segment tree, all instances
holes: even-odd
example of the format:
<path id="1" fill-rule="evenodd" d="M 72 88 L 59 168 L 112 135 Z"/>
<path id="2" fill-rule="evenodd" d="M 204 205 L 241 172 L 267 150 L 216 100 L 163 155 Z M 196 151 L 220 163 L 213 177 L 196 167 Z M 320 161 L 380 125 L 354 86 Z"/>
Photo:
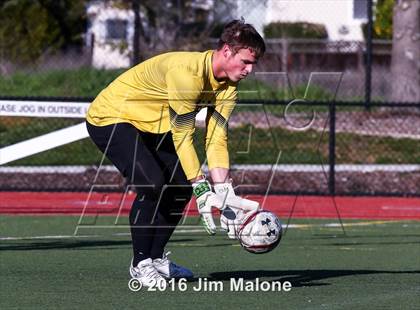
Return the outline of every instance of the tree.
<path id="1" fill-rule="evenodd" d="M 373 32 L 374 38 L 383 39 L 392 39 L 392 16 L 394 0 L 378 0 L 375 7 L 375 19 L 373 25 Z"/>
<path id="2" fill-rule="evenodd" d="M 392 25 L 393 13 L 394 0 L 377 0 L 373 8 L 373 14 L 374 14 L 372 34 L 373 39 L 377 39 L 390 40 L 392 39 L 392 33 L 393 29 Z M 365 40 L 367 37 L 368 23 L 362 24 L 362 29 Z"/>
<path id="3" fill-rule="evenodd" d="M 14 62 L 25 63 L 32 62 L 38 59 L 41 55 L 59 50 L 64 50 L 70 47 L 83 45 L 83 35 L 85 31 L 86 18 L 85 15 L 85 4 L 87 0 L 0 0 L 0 59 L 6 59 Z"/>
<path id="4" fill-rule="evenodd" d="M 208 44 L 208 39 L 214 26 L 213 22 L 213 14 L 214 7 L 209 7 L 211 1 L 199 0 L 104 0 L 109 5 L 115 8 L 132 11 L 134 16 L 134 35 L 131 43 L 132 47 L 131 57 L 133 65 L 146 58 L 158 52 L 181 49 L 184 50 L 200 48 Z M 218 5 L 227 2 L 230 0 L 219 0 Z"/>
<path id="5" fill-rule="evenodd" d="M 391 70 L 393 82 L 392 87 L 392 100 L 396 102 L 420 102 L 420 15 L 420 1 L 416 0 L 396 0 L 393 11 L 393 40 L 392 55 Z"/>
<path id="6" fill-rule="evenodd" d="M 205 1 L 187 0 L 110 0 L 117 5 L 123 3 L 129 4 L 134 13 L 135 19 L 135 28 L 134 32 L 136 35 L 133 39 L 133 62 L 136 63 L 138 59 L 143 59 L 148 57 L 152 54 L 163 51 L 180 49 L 184 50 L 193 49 L 198 49 L 208 45 L 208 39 L 214 26 L 213 20 L 214 8 L 207 5 Z M 219 0 L 219 5 L 229 0 Z M 136 48 L 137 44 L 141 47 Z"/>

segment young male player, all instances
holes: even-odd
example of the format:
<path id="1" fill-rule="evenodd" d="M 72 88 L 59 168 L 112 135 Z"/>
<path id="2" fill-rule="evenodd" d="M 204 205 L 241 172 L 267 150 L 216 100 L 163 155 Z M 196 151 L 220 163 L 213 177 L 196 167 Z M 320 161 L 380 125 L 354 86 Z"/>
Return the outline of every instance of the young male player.
<path id="1" fill-rule="evenodd" d="M 226 25 L 221 35 L 217 50 L 202 52 L 175 52 L 159 55 L 143 62 L 122 74 L 100 93 L 92 103 L 87 114 L 87 129 L 93 141 L 135 188 L 137 192 L 129 217 L 133 247 L 133 259 L 129 270 L 132 277 L 139 279 L 147 287 L 171 277 L 193 277 L 191 271 L 170 261 L 164 249 L 182 215 L 183 211 L 193 192 L 205 228 L 212 235 L 216 230 L 211 213 L 212 208 L 225 209 L 227 204 L 236 209 L 221 216 L 222 227 L 228 230 L 235 222 L 236 210 L 254 210 L 258 208 L 258 203 L 243 199 L 235 195 L 229 176 L 229 159 L 227 145 L 227 122 L 234 107 L 237 96 L 237 83 L 250 73 L 257 61 L 265 52 L 264 40 L 251 25 L 235 20 Z M 193 144 L 196 114 L 202 107 L 207 107 L 205 148 L 210 175 L 214 185 L 214 192 L 204 175 Z M 234 231 L 230 228 L 229 236 L 234 237 Z"/>

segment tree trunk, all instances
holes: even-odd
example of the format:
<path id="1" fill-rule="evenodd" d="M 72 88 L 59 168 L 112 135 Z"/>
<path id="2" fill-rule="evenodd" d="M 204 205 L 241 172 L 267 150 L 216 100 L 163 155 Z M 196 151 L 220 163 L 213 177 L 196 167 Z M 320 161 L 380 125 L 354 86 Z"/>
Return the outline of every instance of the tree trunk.
<path id="1" fill-rule="evenodd" d="M 416 0 L 396 0 L 393 11 L 393 36 L 392 59 L 391 67 L 392 79 L 392 101 L 397 102 L 420 102 L 420 17 L 420 1 Z"/>

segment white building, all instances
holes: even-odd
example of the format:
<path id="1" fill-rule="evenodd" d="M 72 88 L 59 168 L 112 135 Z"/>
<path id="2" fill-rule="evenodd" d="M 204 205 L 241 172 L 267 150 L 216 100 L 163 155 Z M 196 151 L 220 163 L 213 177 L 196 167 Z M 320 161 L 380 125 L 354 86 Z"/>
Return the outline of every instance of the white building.
<path id="1" fill-rule="evenodd" d="M 87 45 L 91 47 L 92 51 L 92 65 L 96 68 L 102 68 L 106 69 L 117 68 L 124 68 L 130 66 L 130 54 L 132 50 L 132 45 L 134 29 L 134 15 L 132 11 L 115 7 L 105 1 L 93 1 L 88 4 L 87 10 L 88 20 L 89 20 L 87 34 Z"/>
<path id="2" fill-rule="evenodd" d="M 336 41 L 342 40 L 347 41 L 363 41 L 363 36 L 361 25 L 367 21 L 367 0 L 224 0 L 220 2 L 216 0 L 196 0 L 189 6 L 209 11 L 213 10 L 215 19 L 227 20 L 243 16 L 247 22 L 253 24 L 262 35 L 264 25 L 274 22 L 306 22 L 324 24 L 328 32 L 329 40 Z M 134 15 L 131 10 L 116 8 L 112 5 L 112 1 L 91 1 L 87 8 L 89 23 L 87 35 L 87 45 L 92 48 L 92 65 L 97 68 L 122 68 L 130 66 L 134 28 Z"/>
<path id="3" fill-rule="evenodd" d="M 254 25 L 259 32 L 263 34 L 263 29 L 264 25 L 274 22 L 307 22 L 321 24 L 325 25 L 330 41 L 363 41 L 363 35 L 361 25 L 367 22 L 367 0 L 268 0 L 264 1 L 260 0 L 237 0 L 237 6 L 234 15 L 244 17 L 246 21 Z"/>
<path id="4" fill-rule="evenodd" d="M 92 58 L 92 65 L 96 68 L 110 69 L 119 68 L 128 68 L 131 64 L 131 59 L 133 48 L 134 22 L 134 15 L 133 11 L 114 4 L 112 0 L 93 0 L 87 5 L 88 27 L 86 35 L 86 44 L 91 48 Z M 204 11 L 211 11 L 214 7 L 214 0 L 195 0 L 189 3 L 189 8 L 193 15 L 186 15 L 184 21 L 188 22 L 192 19 L 196 18 L 193 12 Z M 145 19 L 141 12 L 141 19 Z"/>

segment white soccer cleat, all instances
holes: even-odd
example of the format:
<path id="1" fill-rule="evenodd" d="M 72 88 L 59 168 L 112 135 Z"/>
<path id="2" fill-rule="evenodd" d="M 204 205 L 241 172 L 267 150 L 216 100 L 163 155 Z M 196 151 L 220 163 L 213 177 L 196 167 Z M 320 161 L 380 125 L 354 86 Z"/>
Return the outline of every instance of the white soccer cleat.
<path id="1" fill-rule="evenodd" d="M 136 279 L 140 281 L 144 287 L 153 287 L 166 288 L 167 284 L 165 278 L 161 276 L 155 267 L 151 258 L 149 258 L 139 262 L 137 266 L 133 267 L 132 262 L 131 262 L 129 270 L 131 277 Z"/>
<path id="2" fill-rule="evenodd" d="M 164 256 L 160 259 L 155 259 L 153 260 L 153 264 L 160 275 L 167 279 L 174 278 L 176 279 L 181 278 L 191 278 L 193 277 L 193 273 L 188 269 L 184 267 L 177 265 L 169 260 L 168 255 L 172 252 L 168 252 L 162 255 Z"/>

